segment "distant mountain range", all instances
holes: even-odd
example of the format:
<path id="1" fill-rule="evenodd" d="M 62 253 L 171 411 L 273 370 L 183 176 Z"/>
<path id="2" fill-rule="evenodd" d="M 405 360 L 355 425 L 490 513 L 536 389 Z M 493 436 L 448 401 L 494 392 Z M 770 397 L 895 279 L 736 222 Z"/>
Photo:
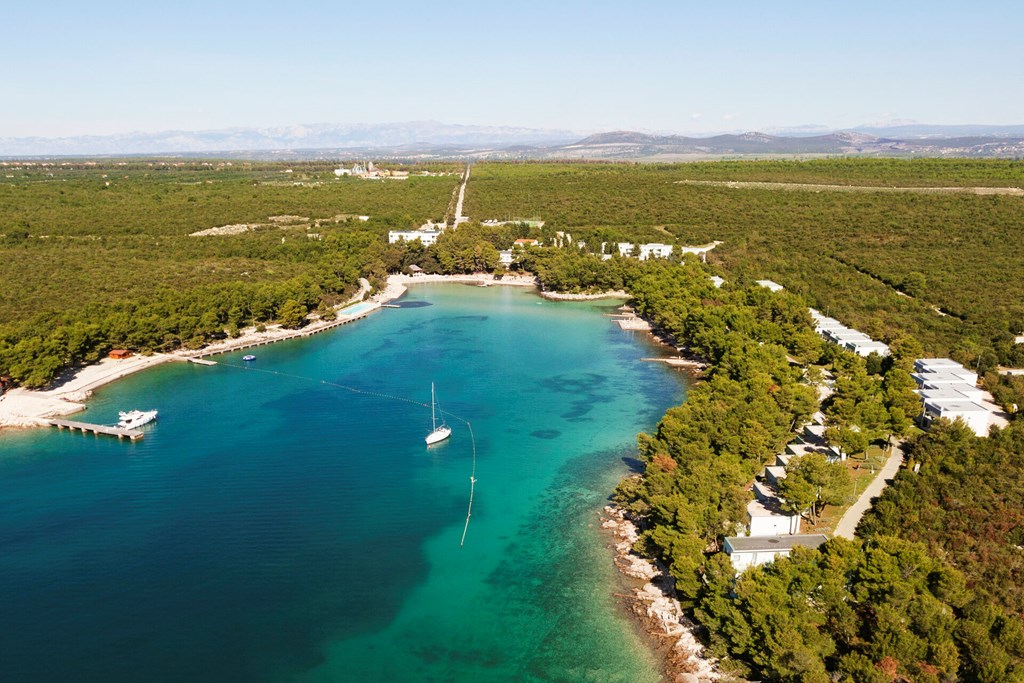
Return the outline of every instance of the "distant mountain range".
<path id="1" fill-rule="evenodd" d="M 1024 126 L 1019 126 L 1020 132 L 1017 136 L 987 136 L 976 134 L 971 137 L 916 137 L 912 136 L 882 137 L 859 130 L 814 135 L 782 136 L 759 133 L 726 134 L 703 138 L 680 136 L 656 136 L 624 131 L 598 134 L 551 151 L 556 156 L 575 158 L 675 160 L 740 156 L 751 157 L 826 155 L 889 156 L 1024 157 Z"/>
<path id="2" fill-rule="evenodd" d="M 459 125 L 427 121 L 377 124 L 314 124 L 265 128 L 234 128 L 199 131 L 166 131 L 153 133 L 139 132 L 113 135 L 54 138 L 29 137 L 25 138 L 0 138 L 0 156 L 25 156 L 187 154 L 250 151 L 385 148 L 408 147 L 498 145 L 546 145 L 566 143 L 578 139 L 581 134 L 569 131 L 512 127 Z"/>
<path id="3" fill-rule="evenodd" d="M 1024 157 L 1024 125 L 965 125 L 947 126 L 916 124 L 865 126 L 839 132 L 813 125 L 762 132 L 728 133 L 709 136 L 659 135 L 632 131 L 607 132 L 585 137 L 574 131 L 518 127 L 468 126 L 428 121 L 379 124 L 316 124 L 269 128 L 236 128 L 202 131 L 178 131 L 56 138 L 0 138 L 0 157 L 112 156 L 157 155 L 266 159 L 329 159 L 367 157 L 383 159 L 590 159 L 667 161 L 711 158 L 836 155 L 887 156 Z"/>

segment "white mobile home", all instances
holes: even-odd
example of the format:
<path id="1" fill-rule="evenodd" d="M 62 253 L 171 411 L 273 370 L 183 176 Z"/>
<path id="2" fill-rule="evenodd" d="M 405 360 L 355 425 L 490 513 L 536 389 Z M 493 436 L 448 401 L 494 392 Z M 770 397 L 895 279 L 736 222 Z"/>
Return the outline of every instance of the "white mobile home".
<path id="1" fill-rule="evenodd" d="M 785 535 L 754 537 L 725 537 L 725 551 L 729 556 L 735 569 L 740 572 L 749 567 L 764 564 L 789 555 L 793 548 L 800 547 L 817 548 L 828 541 L 827 537 L 821 534 L 810 534 L 806 535 Z"/>
<path id="2" fill-rule="evenodd" d="M 778 292 L 783 290 L 785 288 L 783 286 L 773 281 L 769 280 L 759 280 L 755 283 L 774 292 Z"/>
<path id="3" fill-rule="evenodd" d="M 844 342 L 843 346 L 848 350 L 860 356 L 865 357 L 875 353 L 881 356 L 888 356 L 890 352 L 889 347 L 884 343 L 868 339 L 867 341 L 859 340 L 848 340 Z"/>

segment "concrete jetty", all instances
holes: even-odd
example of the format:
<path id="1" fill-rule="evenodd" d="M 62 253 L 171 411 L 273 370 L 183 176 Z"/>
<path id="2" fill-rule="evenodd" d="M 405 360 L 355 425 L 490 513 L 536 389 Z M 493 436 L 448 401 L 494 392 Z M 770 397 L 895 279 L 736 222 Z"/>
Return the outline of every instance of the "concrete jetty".
<path id="1" fill-rule="evenodd" d="M 144 434 L 142 431 L 75 421 L 58 419 L 47 419 L 46 423 L 59 429 L 66 428 L 73 431 L 77 430 L 86 433 L 100 434 L 104 435 L 115 436 L 121 439 L 127 438 L 133 441 L 143 438 Z"/>

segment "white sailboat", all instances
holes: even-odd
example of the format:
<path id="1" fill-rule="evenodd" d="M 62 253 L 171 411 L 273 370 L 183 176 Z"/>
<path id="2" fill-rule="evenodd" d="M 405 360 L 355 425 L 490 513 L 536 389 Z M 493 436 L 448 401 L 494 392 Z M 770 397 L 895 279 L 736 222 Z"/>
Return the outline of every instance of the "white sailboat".
<path id="1" fill-rule="evenodd" d="M 439 406 L 435 396 L 434 384 L 432 383 L 431 387 L 432 409 L 432 431 L 426 436 L 425 440 L 427 445 L 435 444 L 448 438 L 451 434 L 451 428 L 445 423 L 442 411 L 442 422 L 439 427 L 436 420 L 436 413 L 439 412 Z"/>

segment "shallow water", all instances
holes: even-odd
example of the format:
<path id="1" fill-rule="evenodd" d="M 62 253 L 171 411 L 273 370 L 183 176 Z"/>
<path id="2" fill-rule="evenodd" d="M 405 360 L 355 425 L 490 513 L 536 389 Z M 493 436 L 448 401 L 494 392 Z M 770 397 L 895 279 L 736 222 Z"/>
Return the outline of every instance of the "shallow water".
<path id="1" fill-rule="evenodd" d="M 364 320 L 315 337 L 259 348 L 252 368 L 242 369 L 241 353 L 219 356 L 221 367 L 172 364 L 142 373 L 100 391 L 81 420 L 111 423 L 120 409 L 160 409 L 160 418 L 137 443 L 57 432 L 0 433 L 0 680 L 638 681 L 657 680 L 657 663 L 615 601 L 618 580 L 598 528 L 598 512 L 635 449 L 635 432 L 652 427 L 665 408 L 683 398 L 686 383 L 677 371 L 638 359 L 653 352 L 642 337 L 620 331 L 603 315 L 609 303 L 551 303 L 517 287 L 415 286 L 402 301 L 433 304 L 377 311 Z M 464 548 L 459 546 L 467 511 L 473 454 L 468 428 L 452 416 L 453 438 L 428 450 L 422 441 L 430 426 L 430 407 L 337 388 L 320 380 L 429 404 L 432 381 L 445 411 L 470 421 L 476 438 L 476 492 Z"/>

